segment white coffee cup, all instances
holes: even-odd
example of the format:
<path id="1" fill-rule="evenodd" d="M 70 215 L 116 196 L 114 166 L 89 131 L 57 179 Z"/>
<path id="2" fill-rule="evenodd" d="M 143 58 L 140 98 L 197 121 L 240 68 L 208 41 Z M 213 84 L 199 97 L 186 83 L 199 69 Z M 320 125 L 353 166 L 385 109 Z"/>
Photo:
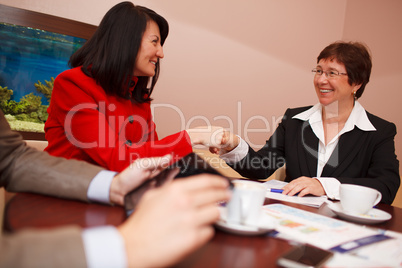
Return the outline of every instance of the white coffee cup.
<path id="1" fill-rule="evenodd" d="M 232 196 L 226 206 L 227 208 L 227 215 L 226 219 L 228 223 L 240 224 L 245 225 L 256 225 L 259 219 L 262 207 L 264 203 L 266 191 L 266 187 L 261 183 L 256 182 L 252 181 L 242 180 L 235 180 L 231 182 L 233 182 L 234 186 Z"/>
<path id="2" fill-rule="evenodd" d="M 365 214 L 376 205 L 381 201 L 382 196 L 380 192 L 372 188 L 367 187 L 358 185 L 348 184 L 341 184 L 340 189 L 340 201 L 344 212 L 354 214 Z"/>

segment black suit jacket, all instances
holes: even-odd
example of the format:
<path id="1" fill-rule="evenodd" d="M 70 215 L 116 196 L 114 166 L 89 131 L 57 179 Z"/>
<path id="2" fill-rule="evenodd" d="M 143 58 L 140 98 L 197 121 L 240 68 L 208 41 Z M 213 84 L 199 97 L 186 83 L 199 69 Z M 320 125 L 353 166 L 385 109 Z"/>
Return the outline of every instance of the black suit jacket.
<path id="1" fill-rule="evenodd" d="M 382 194 L 382 202 L 392 204 L 400 184 L 399 167 L 399 162 L 396 157 L 395 152 L 394 138 L 396 134 L 396 129 L 395 125 L 369 113 L 367 113 L 369 119 L 377 131 L 362 131 L 356 127 L 351 131 L 341 135 L 337 146 L 323 170 L 321 177 L 334 177 L 342 183 L 348 183 L 366 186 L 379 190 Z M 275 132 L 266 143 L 263 148 L 256 152 L 250 147 L 248 154 L 243 160 L 231 166 L 244 177 L 255 179 L 264 179 L 271 175 L 276 169 L 286 164 L 286 181 L 290 181 L 301 176 L 313 177 L 317 176 L 318 139 L 313 132 L 308 122 L 291 118 L 294 116 L 312 107 L 310 106 L 287 110 L 282 120 Z"/>

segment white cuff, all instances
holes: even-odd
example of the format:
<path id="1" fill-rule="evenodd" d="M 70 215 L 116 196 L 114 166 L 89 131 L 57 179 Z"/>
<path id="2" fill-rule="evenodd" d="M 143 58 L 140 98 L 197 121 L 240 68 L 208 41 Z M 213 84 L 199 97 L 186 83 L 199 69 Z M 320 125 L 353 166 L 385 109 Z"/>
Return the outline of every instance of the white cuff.
<path id="1" fill-rule="evenodd" d="M 317 178 L 320 182 L 323 187 L 325 192 L 326 192 L 327 197 L 331 199 L 340 200 L 340 193 L 339 195 L 340 189 L 340 184 L 341 184 L 337 179 L 329 177 L 320 177 L 322 178 Z"/>
<path id="2" fill-rule="evenodd" d="M 248 153 L 249 149 L 249 145 L 239 136 L 237 135 L 240 141 L 238 146 L 231 151 L 225 154 L 223 154 L 219 157 L 222 159 L 227 163 L 229 164 L 233 164 L 238 162 L 245 158 Z"/>
<path id="3" fill-rule="evenodd" d="M 85 229 L 83 230 L 82 235 L 84 247 L 87 263 L 87 267 L 90 268 L 106 267 L 123 268 L 127 267 L 127 257 L 125 249 L 125 245 L 124 240 L 116 228 L 112 226 L 104 226 L 100 227 L 97 227 Z"/>
<path id="4" fill-rule="evenodd" d="M 109 170 L 103 170 L 98 173 L 90 183 L 89 188 L 88 186 L 87 196 L 90 201 L 103 203 L 108 204 L 110 203 L 109 194 L 112 181 L 117 172 L 107 171 Z"/>

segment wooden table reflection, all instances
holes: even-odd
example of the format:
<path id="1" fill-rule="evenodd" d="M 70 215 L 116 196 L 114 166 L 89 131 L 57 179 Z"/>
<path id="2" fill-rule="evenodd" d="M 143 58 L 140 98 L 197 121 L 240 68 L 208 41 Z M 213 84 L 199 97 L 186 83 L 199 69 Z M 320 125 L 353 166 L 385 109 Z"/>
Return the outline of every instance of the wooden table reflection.
<path id="1" fill-rule="evenodd" d="M 25 193 L 18 193 L 11 199 L 6 208 L 5 215 L 5 228 L 9 231 L 17 231 L 21 229 L 29 227 L 40 228 L 46 228 L 72 224 L 78 225 L 82 227 L 91 227 L 103 225 L 112 225 L 116 226 L 125 220 L 126 216 L 123 208 L 118 206 L 115 207 L 98 204 L 90 204 L 77 201 L 55 198 L 41 195 Z"/>
<path id="2" fill-rule="evenodd" d="M 36 194 L 18 193 L 9 203 L 5 212 L 5 228 L 11 231 L 17 231 L 27 227 L 44 228 L 55 227 L 70 224 L 74 224 L 84 227 L 92 227 L 102 225 L 112 225 L 117 226 L 126 219 L 124 208 L 116 206 L 106 206 L 98 204 L 89 204 L 76 201 L 54 198 Z M 217 230 L 212 240 L 179 263 L 176 267 L 276 267 L 276 261 L 278 257 L 291 248 L 290 244 L 286 241 L 266 236 L 242 236 L 230 234 Z M 392 214 L 392 220 L 371 226 L 378 228 L 402 232 L 402 209 L 383 204 L 380 204 L 378 208 Z M 327 216 L 336 217 L 325 205 L 319 209 L 307 206 L 272 200 L 267 200 L 266 204 L 279 203 Z"/>

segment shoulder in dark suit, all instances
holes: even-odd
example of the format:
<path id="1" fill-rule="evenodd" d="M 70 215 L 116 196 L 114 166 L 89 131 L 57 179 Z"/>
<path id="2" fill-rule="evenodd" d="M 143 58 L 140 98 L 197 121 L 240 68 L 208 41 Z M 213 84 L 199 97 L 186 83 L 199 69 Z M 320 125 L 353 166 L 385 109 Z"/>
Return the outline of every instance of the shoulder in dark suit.
<path id="1" fill-rule="evenodd" d="M 323 170 L 321 177 L 330 177 L 338 179 L 342 183 L 349 183 L 367 186 L 379 190 L 383 196 L 382 202 L 391 204 L 396 194 L 400 184 L 399 167 L 399 162 L 396 157 L 395 152 L 394 138 L 396 134 L 396 129 L 395 125 L 369 113 L 367 113 L 369 119 L 377 131 L 363 131 L 356 127 L 352 130 L 341 135 L 338 144 Z M 244 177 L 255 179 L 264 179 L 268 177 L 278 168 L 286 163 L 286 182 L 303 176 L 312 177 L 317 177 L 318 146 L 319 142 L 308 122 L 291 118 L 313 106 L 306 106 L 297 108 L 287 109 L 283 118 L 274 133 L 260 150 L 256 151 L 250 147 L 248 154 L 244 159 L 231 166 Z"/>

